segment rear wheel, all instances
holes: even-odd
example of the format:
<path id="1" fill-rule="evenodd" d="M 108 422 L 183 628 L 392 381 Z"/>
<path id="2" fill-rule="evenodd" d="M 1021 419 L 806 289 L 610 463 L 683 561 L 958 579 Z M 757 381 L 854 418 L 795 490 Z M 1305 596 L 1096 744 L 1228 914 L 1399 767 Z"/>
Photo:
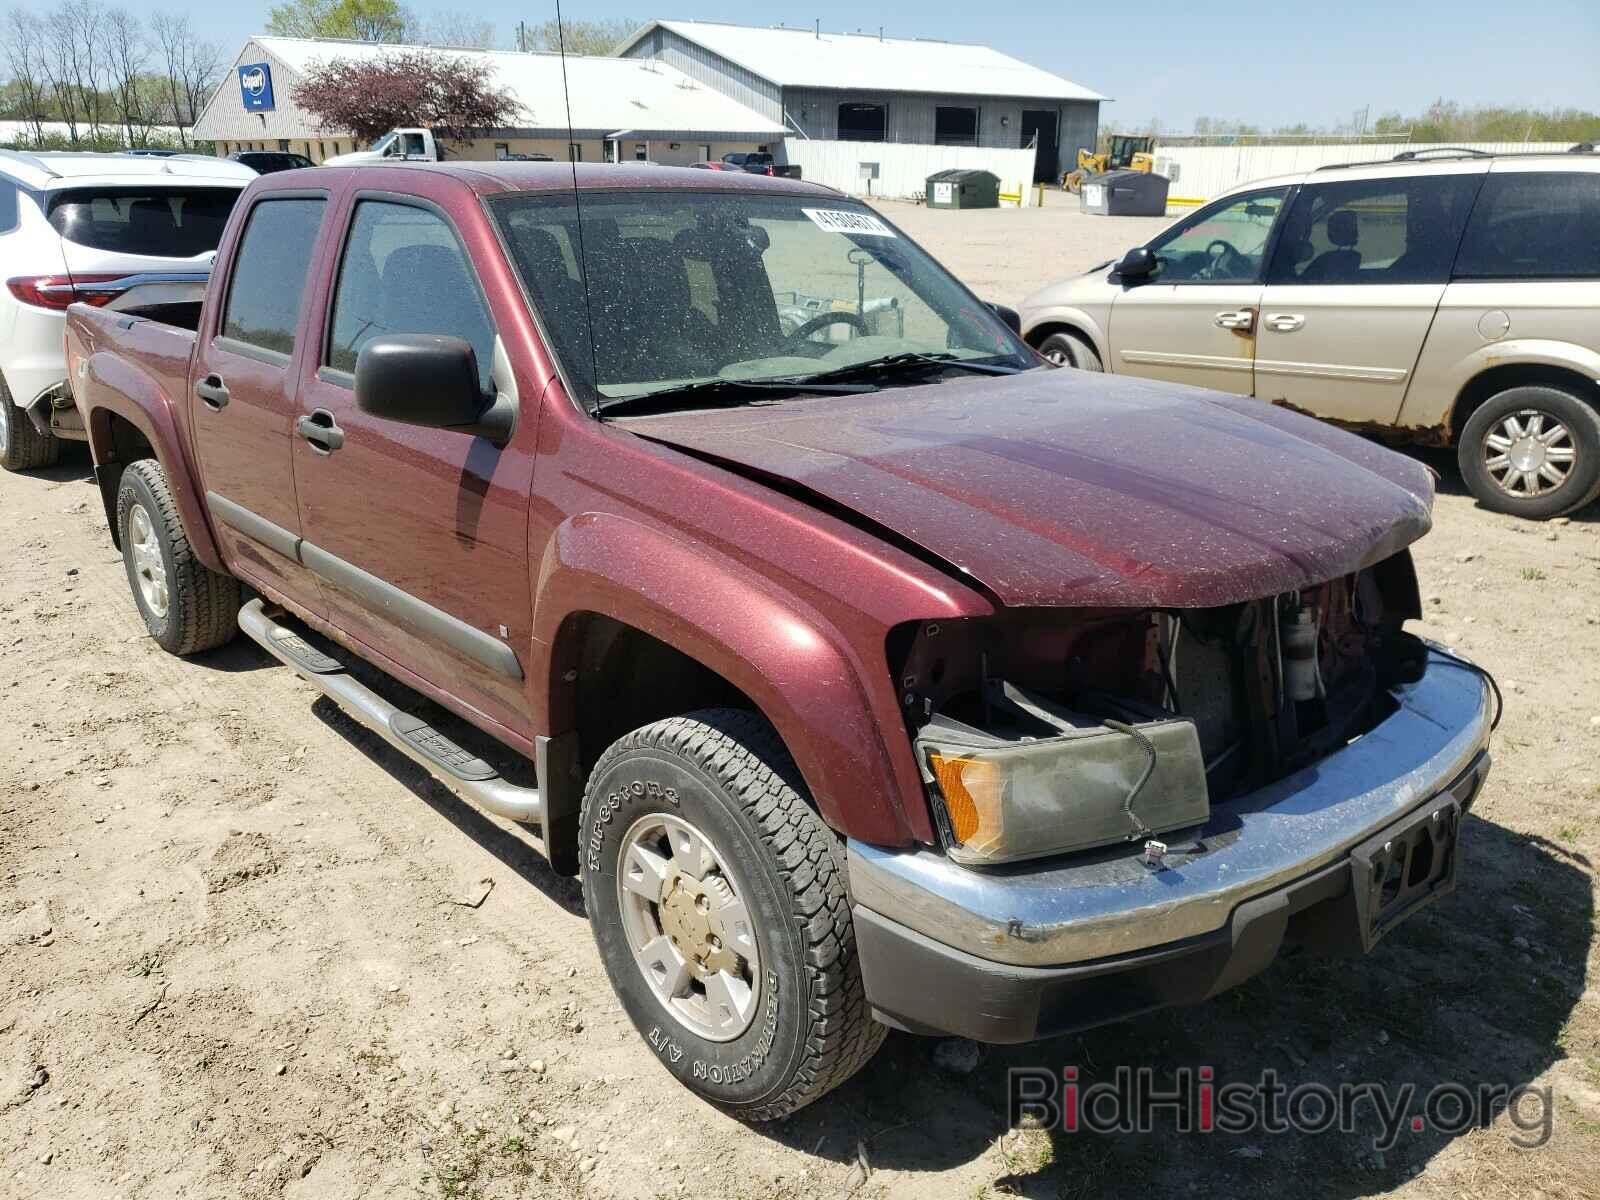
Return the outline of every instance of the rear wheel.
<path id="1" fill-rule="evenodd" d="M 1487 509 L 1533 519 L 1553 518 L 1588 503 L 1600 490 L 1600 413 L 1578 396 L 1556 386 L 1533 385 L 1510 388 L 1489 398 L 1465 423 L 1458 448 L 1458 462 L 1468 488 Z"/>
<path id="2" fill-rule="evenodd" d="M 165 649 L 174 654 L 187 655 L 219 647 L 235 636 L 241 599 L 238 579 L 211 571 L 194 556 L 162 468 L 155 460 L 143 460 L 130 464 L 123 473 L 118 494 L 117 518 L 125 566 L 137 606 L 151 636 Z"/>
<path id="3" fill-rule="evenodd" d="M 39 432 L 26 412 L 16 405 L 4 380 L 0 378 L 0 466 L 8 470 L 19 471 L 53 465 L 60 459 L 61 441 L 51 434 Z"/>
<path id="4" fill-rule="evenodd" d="M 1091 344 L 1078 334 L 1060 330 L 1043 339 L 1038 348 L 1040 353 L 1054 365 L 1072 367 L 1082 370 L 1100 372 L 1104 370 L 1101 359 Z"/>
<path id="5" fill-rule="evenodd" d="M 719 708 L 659 721 L 624 736 L 602 755 L 587 784 L 581 820 L 585 902 L 606 973 L 630 1018 L 664 1066 L 692 1091 L 747 1121 L 777 1120 L 812 1102 L 850 1077 L 875 1054 L 886 1032 L 868 1012 L 856 956 L 840 843 L 803 798 L 796 770 L 772 727 L 754 713 Z"/>

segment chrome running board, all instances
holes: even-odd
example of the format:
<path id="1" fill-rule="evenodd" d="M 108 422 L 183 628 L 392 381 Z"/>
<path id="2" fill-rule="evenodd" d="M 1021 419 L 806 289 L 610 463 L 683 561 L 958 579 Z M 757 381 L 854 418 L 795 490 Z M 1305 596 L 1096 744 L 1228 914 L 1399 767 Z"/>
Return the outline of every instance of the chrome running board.
<path id="1" fill-rule="evenodd" d="M 350 675 L 341 661 L 313 647 L 299 632 L 268 614 L 264 600 L 257 598 L 241 607 L 237 624 L 249 637 L 315 687 L 358 722 L 375 733 L 426 770 L 453 793 L 487 811 L 520 823 L 544 824 L 545 813 L 540 789 L 512 785 L 490 765 L 410 713 L 397 707 Z"/>

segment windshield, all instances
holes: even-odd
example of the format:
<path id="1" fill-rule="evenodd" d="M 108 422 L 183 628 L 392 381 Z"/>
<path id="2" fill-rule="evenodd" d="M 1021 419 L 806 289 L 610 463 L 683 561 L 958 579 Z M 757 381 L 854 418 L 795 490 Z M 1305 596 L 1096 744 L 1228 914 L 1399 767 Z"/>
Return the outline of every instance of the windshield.
<path id="1" fill-rule="evenodd" d="M 509 194 L 490 202 L 520 277 L 535 302 L 569 378 L 591 408 L 699 383 L 807 379 L 895 356 L 935 355 L 1017 369 L 1039 365 L 1035 355 L 935 261 L 865 207 L 842 198 L 653 191 L 649 193 Z"/>
<path id="2" fill-rule="evenodd" d="M 397 132 L 391 131 L 373 143 L 370 148 L 371 152 L 387 154 L 390 149 L 396 145 L 398 137 Z"/>

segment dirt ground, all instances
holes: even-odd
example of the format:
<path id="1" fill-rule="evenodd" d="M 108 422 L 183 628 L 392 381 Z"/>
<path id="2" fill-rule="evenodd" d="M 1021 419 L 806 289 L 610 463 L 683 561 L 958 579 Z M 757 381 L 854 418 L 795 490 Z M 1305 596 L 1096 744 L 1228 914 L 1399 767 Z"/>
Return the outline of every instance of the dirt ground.
<path id="1" fill-rule="evenodd" d="M 1497 673 L 1507 699 L 1492 778 L 1467 825 L 1460 888 L 1355 963 L 1291 957 L 1220 1000 L 1026 1048 L 967 1050 L 896 1034 L 854 1082 L 780 1126 L 747 1128 L 689 1097 L 654 1060 L 608 993 L 573 882 L 551 876 L 520 831 L 467 809 L 245 642 L 190 662 L 169 658 L 143 634 L 83 456 L 55 469 L 0 481 L 0 1196 L 145 1200 L 172 1197 L 950 1197 L 1023 1196 L 1600 1197 L 1600 989 L 1594 988 L 1594 860 L 1600 841 L 1600 506 L 1559 525 L 1532 526 L 1477 510 L 1444 455 L 1436 529 L 1418 548 L 1429 632 Z M 1521 1150 L 1507 1119 L 1454 1137 L 1426 1130 L 1375 1152 L 1375 1129 L 1319 1135 L 1004 1133 L 1007 1067 L 1077 1065 L 1085 1085 L 1123 1066 L 1215 1067 L 1219 1082 L 1277 1071 L 1285 1083 L 1366 1081 L 1425 1089 L 1446 1081 L 1550 1087 L 1554 1103 L 1548 1144 Z M 895 208 L 893 216 L 993 298 L 1014 302 L 1039 282 L 1116 254 L 1152 224 L 1081 217 L 1068 211 L 966 214 Z"/>

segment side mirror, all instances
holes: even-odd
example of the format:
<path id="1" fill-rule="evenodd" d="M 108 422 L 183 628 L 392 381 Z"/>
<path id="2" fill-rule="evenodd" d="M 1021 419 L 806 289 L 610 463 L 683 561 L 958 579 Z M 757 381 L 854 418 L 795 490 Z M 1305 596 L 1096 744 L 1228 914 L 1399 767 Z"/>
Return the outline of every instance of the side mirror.
<path id="1" fill-rule="evenodd" d="M 508 440 L 515 426 L 515 405 L 507 398 L 487 397 L 481 389 L 474 348 L 465 339 L 431 334 L 396 334 L 376 337 L 359 351 L 354 376 L 355 397 L 359 410 L 387 420 L 485 437 L 500 444 Z"/>
<path id="2" fill-rule="evenodd" d="M 1021 321 L 1020 314 L 1014 308 L 993 302 L 989 302 L 988 306 L 1011 331 L 1020 336 L 1021 332 Z"/>
<path id="3" fill-rule="evenodd" d="M 1158 264 L 1155 255 L 1148 247 L 1138 246 L 1129 250 L 1118 263 L 1115 269 L 1116 274 L 1125 282 L 1138 282 L 1150 278 L 1155 272 Z"/>

